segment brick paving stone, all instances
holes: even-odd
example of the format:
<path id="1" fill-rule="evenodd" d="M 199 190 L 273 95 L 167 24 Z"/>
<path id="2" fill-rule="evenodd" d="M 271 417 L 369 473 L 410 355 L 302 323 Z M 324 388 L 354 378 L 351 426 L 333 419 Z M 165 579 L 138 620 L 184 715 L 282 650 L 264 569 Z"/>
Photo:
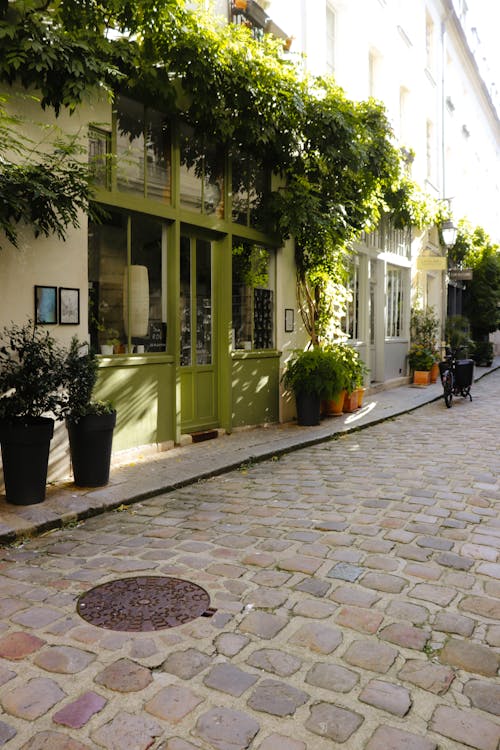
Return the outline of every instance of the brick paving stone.
<path id="1" fill-rule="evenodd" d="M 430 728 L 437 733 L 478 750 L 498 750 L 498 745 L 500 741 L 500 726 L 488 719 L 479 715 L 472 711 L 461 708 L 451 708 L 447 706 L 438 706 L 435 710 L 430 723 Z"/>
<path id="2" fill-rule="evenodd" d="M 308 684 L 336 692 L 347 693 L 356 685 L 359 679 L 359 675 L 355 672 L 346 668 L 334 664 L 324 663 L 316 663 L 311 668 L 306 675 L 305 680 Z"/>
<path id="3" fill-rule="evenodd" d="M 276 564 L 276 557 L 268 553 L 254 552 L 245 556 L 241 560 L 242 565 L 252 565 L 260 567 L 268 567 Z"/>
<path id="4" fill-rule="evenodd" d="M 255 710 L 271 714 L 272 715 L 282 717 L 294 714 L 299 707 L 303 705 L 308 701 L 309 697 L 307 693 L 292 686 L 286 683 L 270 679 L 262 679 L 252 692 L 247 702 L 248 706 Z"/>
<path id="5" fill-rule="evenodd" d="M 170 685 L 159 691 L 152 699 L 145 703 L 144 707 L 147 712 L 174 725 L 178 723 L 205 700 L 183 685 Z"/>
<path id="6" fill-rule="evenodd" d="M 4 685 L 5 684 L 15 677 L 16 677 L 16 672 L 0 665 L 0 686 Z"/>
<path id="7" fill-rule="evenodd" d="M 9 714 L 27 720 L 32 720 L 38 718 L 44 714 L 57 703 L 66 697 L 66 694 L 54 680 L 47 678 L 33 678 L 29 682 L 22 686 L 16 688 L 2 696 L 1 701 L 4 711 Z"/>
<path id="8" fill-rule="evenodd" d="M 121 658 L 108 666 L 94 677 L 94 682 L 107 688 L 119 692 L 135 692 L 143 689 L 152 682 L 153 678 L 150 670 L 126 658 Z"/>
<path id="9" fill-rule="evenodd" d="M 294 587 L 295 590 L 310 594 L 317 597 L 325 597 L 331 587 L 330 583 L 314 578 L 306 578 Z"/>
<path id="10" fill-rule="evenodd" d="M 430 614 L 427 608 L 403 600 L 395 599 L 390 602 L 386 610 L 387 615 L 417 625 L 427 622 Z"/>
<path id="11" fill-rule="evenodd" d="M 259 679 L 256 675 L 245 672 L 238 667 L 228 663 L 221 663 L 215 665 L 204 678 L 203 681 L 206 686 L 234 696 L 240 696 Z"/>
<path id="12" fill-rule="evenodd" d="M 463 556 L 475 559 L 483 560 L 491 562 L 496 562 L 498 555 L 498 551 L 491 547 L 483 545 L 466 543 L 461 546 L 461 552 Z"/>
<path id="13" fill-rule="evenodd" d="M 459 570 L 470 570 L 474 563 L 474 560 L 449 552 L 444 552 L 436 556 L 436 562 L 441 565 Z"/>
<path id="14" fill-rule="evenodd" d="M 200 750 L 200 747 L 184 740 L 176 737 L 177 738 L 171 738 L 161 743 L 157 750 Z"/>
<path id="15" fill-rule="evenodd" d="M 259 750 L 307 750 L 307 747 L 305 743 L 277 733 L 274 733 L 263 740 L 259 747 Z"/>
<path id="16" fill-rule="evenodd" d="M 0 746 L 4 745 L 8 742 L 15 736 L 16 736 L 17 732 L 15 728 L 0 720 Z"/>
<path id="17" fill-rule="evenodd" d="M 86 668 L 96 658 L 95 654 L 69 646 L 52 646 L 45 650 L 39 652 L 34 659 L 34 663 L 38 666 L 48 671 L 65 674 L 74 674 L 79 672 Z"/>
<path id="18" fill-rule="evenodd" d="M 323 654 L 330 654 L 337 648 L 342 641 L 342 635 L 341 631 L 318 623 L 308 623 L 299 628 L 289 639 L 289 643 L 295 644 Z"/>
<path id="19" fill-rule="evenodd" d="M 363 563 L 366 567 L 374 569 L 383 570 L 387 572 L 395 571 L 399 566 L 398 561 L 392 558 L 386 556 L 378 555 L 370 555 L 365 558 L 364 563 Z"/>
<path id="20" fill-rule="evenodd" d="M 421 688 L 430 692 L 440 695 L 446 693 L 455 677 L 455 673 L 449 668 L 425 660 L 409 659 L 398 673 L 398 678 L 416 685 Z"/>
<path id="21" fill-rule="evenodd" d="M 398 654 L 396 650 L 388 645 L 369 640 L 363 641 L 356 641 L 352 643 L 342 657 L 344 661 L 354 666 L 364 669 L 368 669 L 379 673 L 383 673 L 387 672 L 394 662 Z"/>
<path id="22" fill-rule="evenodd" d="M 400 593 L 407 585 L 407 581 L 400 577 L 388 574 L 370 572 L 365 574 L 360 582 L 364 587 L 388 593 Z"/>
<path id="23" fill-rule="evenodd" d="M 362 724 L 364 720 L 362 716 L 354 712 L 329 703 L 320 702 L 312 706 L 310 710 L 310 715 L 305 723 L 306 728 L 313 733 L 340 743 L 346 742 Z"/>
<path id="24" fill-rule="evenodd" d="M 348 523 L 341 521 L 319 521 L 314 524 L 314 528 L 323 531 L 336 531 L 340 532 L 345 530 L 348 526 Z"/>
<path id="25" fill-rule="evenodd" d="M 205 654 L 195 649 L 191 648 L 181 652 L 174 652 L 170 654 L 162 665 L 162 669 L 167 672 L 171 673 L 185 680 L 189 680 L 199 673 L 207 668 L 212 662 L 211 658 Z"/>
<path id="26" fill-rule="evenodd" d="M 152 656 L 158 652 L 156 642 L 152 639 L 146 638 L 144 639 L 138 639 L 133 641 L 130 646 L 130 656 L 134 659 L 143 659 Z"/>
<path id="27" fill-rule="evenodd" d="M 385 539 L 394 542 L 399 542 L 406 545 L 414 540 L 417 535 L 404 530 L 399 529 L 395 529 L 385 534 Z"/>
<path id="28" fill-rule="evenodd" d="M 337 609 L 336 605 L 327 601 L 321 601 L 309 599 L 297 603 L 293 609 L 293 615 L 319 619 L 323 619 L 332 615 Z"/>
<path id="29" fill-rule="evenodd" d="M 68 735 L 49 730 L 37 733 L 29 739 L 27 743 L 23 744 L 20 750 L 91 750 L 90 746 L 82 743 L 77 740 L 70 738 Z"/>
<path id="30" fill-rule="evenodd" d="M 278 587 L 285 586 L 292 576 L 287 573 L 271 570 L 261 570 L 254 575 L 251 580 L 260 585 L 265 586 Z"/>
<path id="31" fill-rule="evenodd" d="M 387 726 L 379 726 L 376 730 L 368 742 L 366 746 L 365 750 L 403 750 L 433 750 L 437 750 L 438 746 L 433 740 L 393 727 Z"/>
<path id="32" fill-rule="evenodd" d="M 264 612 L 255 611 L 246 616 L 239 625 L 240 630 L 258 636 L 267 640 L 274 638 L 289 622 L 287 618 L 277 615 Z"/>
<path id="33" fill-rule="evenodd" d="M 214 563 L 216 564 L 209 565 L 206 569 L 207 572 L 212 575 L 230 578 L 238 578 L 244 575 L 247 571 L 246 567 L 224 563 Z"/>
<path id="34" fill-rule="evenodd" d="M 47 607 L 31 607 L 16 614 L 11 617 L 12 622 L 22 625 L 29 628 L 38 628 L 43 627 L 53 622 L 61 617 L 61 612 Z"/>
<path id="35" fill-rule="evenodd" d="M 215 645 L 219 654 L 229 657 L 236 656 L 249 642 L 249 637 L 231 633 L 221 633 L 215 640 Z"/>
<path id="36" fill-rule="evenodd" d="M 20 660 L 40 649 L 47 642 L 35 636 L 24 632 L 14 632 L 0 638 L 0 657 L 13 661 Z"/>
<path id="37" fill-rule="evenodd" d="M 161 736 L 163 729 L 156 721 L 142 715 L 137 716 L 122 710 L 110 721 L 103 726 L 92 732 L 91 737 L 97 744 L 109 750 L 147 750 L 152 746 L 154 738 Z"/>
<path id="38" fill-rule="evenodd" d="M 432 553 L 432 550 L 418 547 L 411 545 L 398 545 L 396 552 L 397 556 L 406 559 L 410 559 L 415 561 L 424 562 L 428 560 Z"/>
<path id="39" fill-rule="evenodd" d="M 74 729 L 78 729 L 84 726 L 90 719 L 94 715 L 102 710 L 107 705 L 107 700 L 98 694 L 90 691 L 80 696 L 74 701 L 68 704 L 52 716 L 54 722 Z"/>
<path id="40" fill-rule="evenodd" d="M 13 614 L 21 609 L 26 609 L 27 603 L 14 598 L 4 597 L 0 602 L 0 615 L 1 619 L 8 618 Z"/>
<path id="41" fill-rule="evenodd" d="M 244 604 L 251 604 L 258 608 L 269 609 L 273 609 L 281 606 L 288 600 L 288 593 L 271 588 L 260 587 L 247 594 L 244 600 Z"/>
<path id="42" fill-rule="evenodd" d="M 261 727 L 253 718 L 241 711 L 221 707 L 212 709 L 199 717 L 196 724 L 195 731 L 198 736 L 216 750 L 244 750 L 249 747 Z"/>
<path id="43" fill-rule="evenodd" d="M 384 618 L 382 613 L 364 608 L 352 606 L 343 606 L 334 620 L 340 625 L 365 633 L 371 634 L 376 633 Z"/>
<path id="44" fill-rule="evenodd" d="M 331 593 L 330 598 L 340 604 L 344 604 L 369 608 L 373 606 L 376 602 L 380 600 L 380 595 L 374 592 L 362 589 L 358 587 L 344 586 L 342 585 L 337 588 Z"/>
<path id="45" fill-rule="evenodd" d="M 470 618 L 453 612 L 443 611 L 437 612 L 437 614 L 433 624 L 433 629 L 443 632 L 457 634 L 466 637 L 472 635 L 476 622 Z"/>
<path id="46" fill-rule="evenodd" d="M 500 716 L 500 684 L 494 684 L 479 680 L 469 680 L 464 687 L 463 693 L 470 699 L 473 706 L 495 715 Z"/>
<path id="47" fill-rule="evenodd" d="M 500 647 L 500 625 L 496 625 L 488 627 L 486 635 L 486 640 L 489 645 L 494 646 Z"/>
<path id="48" fill-rule="evenodd" d="M 493 649 L 483 645 L 467 641 L 450 638 L 440 652 L 439 656 L 439 660 L 443 663 L 468 671 L 488 676 L 496 676 L 498 670 L 500 666 L 500 655 L 496 653 Z"/>
<path id="49" fill-rule="evenodd" d="M 364 539 L 359 548 L 369 552 L 378 553 L 389 553 L 394 547 L 394 543 L 378 538 Z"/>
<path id="50" fill-rule="evenodd" d="M 409 576 L 421 578 L 427 580 L 432 580 L 437 581 L 443 573 L 443 569 L 436 565 L 429 563 L 425 564 L 425 563 L 412 562 L 406 564 L 404 568 L 404 573 Z"/>
<path id="51" fill-rule="evenodd" d="M 351 547 L 352 548 L 338 548 L 328 555 L 329 558 L 340 561 L 340 562 L 354 565 L 356 567 L 360 567 L 355 564 L 362 562 L 364 556 L 363 552 Z"/>
<path id="52" fill-rule="evenodd" d="M 282 677 L 290 676 L 299 670 L 302 665 L 302 661 L 295 656 L 276 649 L 261 649 L 252 653 L 246 660 L 247 664 Z"/>
<path id="53" fill-rule="evenodd" d="M 490 563 L 485 562 L 480 564 L 477 568 L 477 572 L 483 575 L 485 575 L 493 578 L 500 579 L 500 564 Z"/>
<path id="54" fill-rule="evenodd" d="M 456 596 L 456 590 L 448 587 L 424 583 L 418 583 L 409 591 L 408 596 L 443 606 L 447 606 Z"/>
<path id="55" fill-rule="evenodd" d="M 364 568 L 343 562 L 340 562 L 331 569 L 326 575 L 331 578 L 336 578 L 347 581 L 352 582 L 356 581 L 361 576 L 364 571 Z"/>
<path id="56" fill-rule="evenodd" d="M 380 709 L 401 717 L 405 716 L 411 708 L 412 702 L 410 694 L 406 688 L 380 680 L 372 680 L 364 687 L 359 696 L 359 700 Z"/>
<path id="57" fill-rule="evenodd" d="M 379 637 L 384 640 L 409 649 L 423 650 L 426 643 L 429 638 L 429 633 L 420 628 L 415 627 L 404 623 L 394 623 L 382 629 L 379 633 Z"/>

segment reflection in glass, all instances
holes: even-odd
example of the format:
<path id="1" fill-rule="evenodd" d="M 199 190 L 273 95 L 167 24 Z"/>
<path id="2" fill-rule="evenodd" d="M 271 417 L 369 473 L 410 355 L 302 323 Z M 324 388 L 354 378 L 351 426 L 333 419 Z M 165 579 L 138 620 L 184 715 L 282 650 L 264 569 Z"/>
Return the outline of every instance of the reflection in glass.
<path id="1" fill-rule="evenodd" d="M 236 223 L 262 229 L 263 223 L 262 211 L 263 201 L 267 191 L 268 180 L 265 172 L 252 156 L 239 153 L 235 153 L 232 158 L 232 220 Z"/>
<path id="2" fill-rule="evenodd" d="M 166 351 L 166 296 L 165 283 L 163 278 L 162 227 L 161 222 L 143 215 L 133 215 L 131 226 L 131 269 L 146 269 L 142 276 L 148 279 L 147 290 L 148 298 L 146 302 L 147 314 L 146 328 L 133 319 L 135 310 L 139 316 L 140 296 L 143 290 L 134 287 L 134 278 L 131 277 L 128 305 L 129 305 L 131 345 L 135 348 L 144 346 L 145 351 Z"/>
<path id="3" fill-rule="evenodd" d="M 170 202 L 170 146 L 167 120 L 163 114 L 154 110 L 147 110 L 147 127 L 146 150 L 147 168 L 146 181 L 148 198 L 159 198 Z"/>
<path id="4" fill-rule="evenodd" d="M 143 105 L 125 97 L 120 97 L 118 101 L 118 115 L 116 145 L 116 176 L 118 191 L 131 192 L 144 195 L 144 110 Z"/>
<path id="5" fill-rule="evenodd" d="M 180 334 L 180 362 L 181 366 L 187 366 L 191 365 L 191 277 L 190 240 L 188 237 L 181 237 L 180 252 L 180 325 L 181 329 Z"/>
<path id="6" fill-rule="evenodd" d="M 195 212 L 209 215 L 216 214 L 219 218 L 224 216 L 224 183 L 223 179 L 224 169 L 223 159 L 219 150 L 215 146 L 207 145 L 201 153 L 192 129 L 184 124 L 180 131 L 180 198 L 181 206 Z"/>
<path id="7" fill-rule="evenodd" d="M 209 242 L 202 240 L 196 240 L 196 364 L 201 365 L 211 364 L 212 360 L 212 299 L 211 276 L 211 246 Z"/>

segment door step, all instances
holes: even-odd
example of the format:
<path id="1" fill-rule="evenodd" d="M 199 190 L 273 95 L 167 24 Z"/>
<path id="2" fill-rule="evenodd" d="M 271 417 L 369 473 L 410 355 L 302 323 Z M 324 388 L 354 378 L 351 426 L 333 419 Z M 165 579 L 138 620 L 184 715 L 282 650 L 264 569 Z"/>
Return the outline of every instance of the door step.
<path id="1" fill-rule="evenodd" d="M 217 438 L 219 433 L 217 429 L 213 429 L 211 430 L 201 431 L 199 432 L 191 433 L 192 442 L 197 443 Z"/>

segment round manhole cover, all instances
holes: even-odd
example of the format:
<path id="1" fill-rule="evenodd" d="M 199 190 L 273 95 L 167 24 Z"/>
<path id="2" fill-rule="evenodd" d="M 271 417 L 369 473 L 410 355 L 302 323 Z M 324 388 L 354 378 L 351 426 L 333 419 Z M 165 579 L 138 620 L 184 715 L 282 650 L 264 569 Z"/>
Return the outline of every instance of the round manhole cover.
<path id="1" fill-rule="evenodd" d="M 189 581 L 170 577 L 137 577 L 111 581 L 100 585 L 79 596 L 77 607 L 78 614 L 88 622 L 96 626 L 118 631 L 130 631 L 143 632 L 175 627 L 190 621 L 204 614 L 212 614 L 209 595 L 203 588 Z"/>

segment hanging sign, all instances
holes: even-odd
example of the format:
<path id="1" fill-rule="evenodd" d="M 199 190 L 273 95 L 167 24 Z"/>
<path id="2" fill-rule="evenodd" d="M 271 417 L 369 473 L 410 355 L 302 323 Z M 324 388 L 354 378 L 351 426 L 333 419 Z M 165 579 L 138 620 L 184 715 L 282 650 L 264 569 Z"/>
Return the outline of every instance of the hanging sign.
<path id="1" fill-rule="evenodd" d="M 447 258 L 440 256 L 418 256 L 417 259 L 417 269 L 424 271 L 443 271 L 447 270 Z"/>
<path id="2" fill-rule="evenodd" d="M 451 269 L 449 272 L 449 276 L 451 280 L 472 280 L 473 276 L 473 269 Z"/>

